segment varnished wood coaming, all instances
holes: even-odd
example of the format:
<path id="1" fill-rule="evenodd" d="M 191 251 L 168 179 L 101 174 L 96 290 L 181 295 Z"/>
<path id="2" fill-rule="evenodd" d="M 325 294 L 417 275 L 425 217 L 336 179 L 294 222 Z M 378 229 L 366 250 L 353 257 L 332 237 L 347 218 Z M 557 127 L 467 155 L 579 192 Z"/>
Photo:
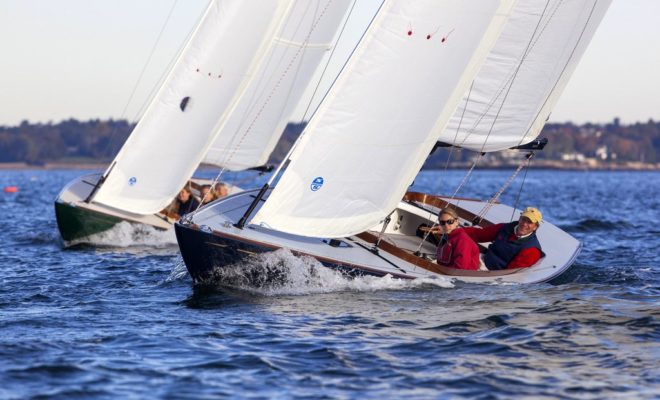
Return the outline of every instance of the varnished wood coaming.
<path id="1" fill-rule="evenodd" d="M 464 270 L 442 266 L 421 257 L 419 257 L 404 250 L 383 240 L 378 244 L 378 249 L 419 267 L 438 274 L 453 276 L 465 276 L 486 277 L 508 275 L 519 271 L 519 269 L 511 269 L 492 271 L 486 271 Z M 364 232 L 355 236 L 369 243 L 374 244 L 378 241 L 378 236 L 368 232 Z"/>
<path id="2" fill-rule="evenodd" d="M 508 275 L 518 272 L 520 268 L 514 269 L 496 270 L 490 271 L 466 270 L 446 267 L 417 256 L 385 241 L 381 241 L 378 248 L 410 263 L 435 273 L 452 276 L 465 276 L 486 277 Z M 476 214 L 450 203 L 440 197 L 424 193 L 416 192 L 407 192 L 403 198 L 403 201 L 426 204 L 441 209 L 450 206 L 455 210 L 460 218 L 469 221 L 473 221 L 479 217 Z M 375 244 L 378 238 L 377 235 L 368 232 L 364 232 L 357 235 L 359 238 L 370 243 Z M 485 219 L 481 219 L 478 225 L 483 227 L 492 225 L 494 223 Z M 475 201 L 472 199 L 460 198 L 453 198 L 457 200 Z"/>
<path id="3" fill-rule="evenodd" d="M 467 221 L 473 221 L 478 218 L 478 215 L 457 206 L 437 196 L 418 192 L 407 192 L 402 200 L 408 202 L 414 203 L 416 202 L 432 206 L 441 209 L 450 206 L 456 211 L 459 217 Z M 484 227 L 492 225 L 494 224 L 490 221 L 482 219 L 478 225 Z M 454 198 L 454 200 L 459 200 L 474 201 L 473 199 L 461 198 Z"/>

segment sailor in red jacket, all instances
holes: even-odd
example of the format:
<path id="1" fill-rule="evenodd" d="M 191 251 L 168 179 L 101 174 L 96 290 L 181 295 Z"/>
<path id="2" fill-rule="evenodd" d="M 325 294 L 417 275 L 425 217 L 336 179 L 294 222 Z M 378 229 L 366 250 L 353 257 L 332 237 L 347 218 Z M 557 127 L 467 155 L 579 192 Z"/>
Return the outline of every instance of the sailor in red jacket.
<path id="1" fill-rule="evenodd" d="M 542 221 L 542 213 L 537 209 L 529 206 L 522 213 L 518 221 L 493 225 L 484 228 L 474 227 L 464 228 L 467 234 L 477 243 L 486 242 L 491 242 L 483 259 L 485 266 L 490 270 L 496 270 L 516 268 L 524 268 L 532 266 L 544 255 L 537 237 L 536 232 Z"/>
<path id="2" fill-rule="evenodd" d="M 479 269 L 479 249 L 475 242 L 465 233 L 464 229 L 460 227 L 458 215 L 452 208 L 446 208 L 440 211 L 438 225 L 430 230 L 440 241 L 436 253 L 437 261 L 439 265 L 460 269 L 475 270 Z"/>

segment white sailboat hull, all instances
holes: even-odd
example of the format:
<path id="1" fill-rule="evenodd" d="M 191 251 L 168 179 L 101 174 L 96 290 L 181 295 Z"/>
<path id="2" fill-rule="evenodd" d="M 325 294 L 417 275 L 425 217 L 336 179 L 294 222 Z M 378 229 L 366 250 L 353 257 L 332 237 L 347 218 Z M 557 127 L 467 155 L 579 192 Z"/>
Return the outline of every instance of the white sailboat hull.
<path id="1" fill-rule="evenodd" d="M 422 224 L 432 225 L 440 205 L 449 199 L 410 193 L 401 201 L 384 230 L 382 224 L 364 233 L 334 241 L 324 238 L 311 238 L 283 233 L 265 227 L 250 225 L 242 229 L 234 227 L 259 191 L 255 190 L 245 192 L 216 201 L 210 206 L 195 213 L 190 220 L 176 222 L 175 228 L 180 249 L 187 267 L 196 284 L 226 285 L 224 269 L 246 267 L 261 253 L 282 249 L 287 249 L 296 255 L 313 257 L 326 267 L 337 269 L 348 275 L 391 275 L 396 278 L 409 279 L 436 277 L 447 277 L 466 282 L 481 283 L 504 282 L 515 283 L 532 283 L 548 281 L 570 268 L 581 248 L 580 242 L 550 223 L 543 223 L 537 233 L 546 256 L 530 268 L 496 271 L 467 271 L 439 266 L 435 261 L 435 245 L 425 241 L 420 248 L 421 238 L 417 236 L 417 229 Z M 520 213 L 507 205 L 495 204 L 484 218 L 493 223 L 508 222 Z M 466 217 L 479 212 L 486 203 L 481 201 L 461 199 L 450 201 L 459 207 L 463 223 L 467 223 Z M 382 230 L 383 232 L 378 248 L 373 250 Z"/>

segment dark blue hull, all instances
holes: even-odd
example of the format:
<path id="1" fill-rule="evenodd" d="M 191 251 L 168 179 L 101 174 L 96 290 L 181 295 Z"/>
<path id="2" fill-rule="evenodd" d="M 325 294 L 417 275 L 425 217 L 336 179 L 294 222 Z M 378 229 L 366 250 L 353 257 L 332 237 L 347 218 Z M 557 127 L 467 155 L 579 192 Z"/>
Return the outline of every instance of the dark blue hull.
<path id="1" fill-rule="evenodd" d="M 206 232 L 193 225 L 184 224 L 178 222 L 174 225 L 177 239 L 184 262 L 192 278 L 195 285 L 222 285 L 235 286 L 248 285 L 253 287 L 275 282 L 282 278 L 282 270 L 265 268 L 250 268 L 255 263 L 255 258 L 264 253 L 278 250 L 279 248 L 251 242 L 232 236 L 227 236 L 217 233 Z M 379 274 L 374 271 L 363 270 L 354 265 L 346 265 L 316 258 L 323 266 L 336 270 L 350 277 L 370 275 L 375 276 L 384 276 L 384 273 Z"/>

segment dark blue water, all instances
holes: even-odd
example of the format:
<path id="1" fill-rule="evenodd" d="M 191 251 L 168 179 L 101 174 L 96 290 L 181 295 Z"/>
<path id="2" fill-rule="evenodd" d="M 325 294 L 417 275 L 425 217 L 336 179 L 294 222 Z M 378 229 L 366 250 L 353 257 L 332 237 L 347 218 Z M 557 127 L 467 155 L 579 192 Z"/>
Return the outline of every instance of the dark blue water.
<path id="1" fill-rule="evenodd" d="M 584 242 L 584 250 L 572 270 L 550 283 L 525 286 L 477 285 L 398 281 L 386 278 L 349 281 L 330 273 L 305 276 L 310 260 L 297 260 L 287 253 L 273 254 L 263 262 L 284 264 L 302 277 L 281 288 L 194 291 L 179 257 L 173 236 L 121 227 L 105 238 L 105 247 L 62 250 L 51 203 L 63 184 L 84 171 L 0 171 L 0 187 L 18 185 L 17 194 L 0 193 L 0 398 L 367 398 L 565 398 L 592 399 L 660 397 L 660 254 L 660 174 L 639 172 L 564 172 L 530 170 L 519 206 L 534 205 L 549 219 Z M 485 171 L 473 177 L 461 195 L 489 198 L 510 172 Z M 464 173 L 457 171 L 446 174 L 426 172 L 416 180 L 415 189 L 451 194 Z M 518 194 L 519 179 L 502 200 L 513 205 Z"/>

